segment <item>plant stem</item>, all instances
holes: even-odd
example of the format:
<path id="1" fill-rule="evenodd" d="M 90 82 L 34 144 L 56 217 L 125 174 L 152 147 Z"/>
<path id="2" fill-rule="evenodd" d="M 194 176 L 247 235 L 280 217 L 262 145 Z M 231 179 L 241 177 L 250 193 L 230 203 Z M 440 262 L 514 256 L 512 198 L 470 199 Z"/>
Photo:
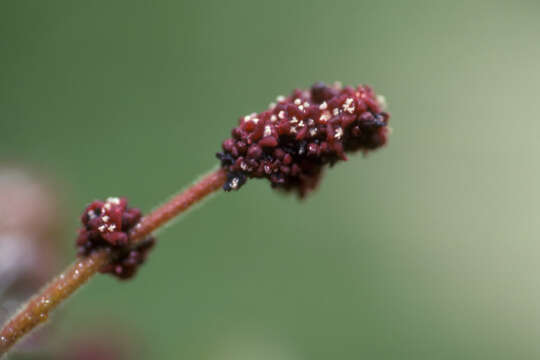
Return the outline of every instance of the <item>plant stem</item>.
<path id="1" fill-rule="evenodd" d="M 111 252 L 105 249 L 94 252 L 86 258 L 78 259 L 63 272 L 54 279 L 25 304 L 13 317 L 4 324 L 0 332 L 0 357 L 6 354 L 13 345 L 37 326 L 47 320 L 50 312 L 67 299 L 79 288 L 89 280 L 103 266 L 112 260 Z M 220 188 L 226 182 L 226 174 L 221 168 L 208 174 L 189 188 L 177 195 L 143 218 L 139 224 L 130 232 L 130 240 L 133 244 L 143 239 L 152 232 L 173 218 L 187 210 L 192 206 Z"/>
<path id="2" fill-rule="evenodd" d="M 174 196 L 168 201 L 142 219 L 138 225 L 130 232 L 130 239 L 142 239 L 170 220 L 182 213 L 196 203 L 200 201 L 209 195 L 222 187 L 226 180 L 226 174 L 224 170 L 220 169 L 208 174 L 184 191 Z"/>
<path id="3" fill-rule="evenodd" d="M 87 258 L 77 260 L 47 285 L 42 290 L 20 309 L 18 313 L 13 317 L 4 325 L 0 334 L 0 356 L 6 353 L 17 341 L 34 328 L 48 319 L 48 314 L 56 307 L 65 300 L 91 277 L 96 273 L 98 269 L 109 261 L 109 257 L 106 251 L 101 250 L 93 253 Z"/>

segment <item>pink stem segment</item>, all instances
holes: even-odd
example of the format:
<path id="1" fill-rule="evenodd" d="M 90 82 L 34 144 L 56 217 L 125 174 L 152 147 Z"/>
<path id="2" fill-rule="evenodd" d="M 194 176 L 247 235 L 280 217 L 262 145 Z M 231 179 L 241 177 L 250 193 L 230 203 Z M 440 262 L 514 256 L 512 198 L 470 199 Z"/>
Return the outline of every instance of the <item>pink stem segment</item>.
<path id="1" fill-rule="evenodd" d="M 3 326 L 0 332 L 0 357 L 6 354 L 13 345 L 37 326 L 47 320 L 51 311 L 72 295 L 79 288 L 84 284 L 105 265 L 111 261 L 111 252 L 105 249 L 94 252 L 86 258 L 78 259 L 34 296 L 9 320 Z M 134 244 L 139 241 L 170 220 L 187 210 L 193 205 L 202 200 L 207 196 L 221 188 L 226 181 L 226 173 L 221 168 L 204 177 L 186 190 L 177 195 L 145 217 L 141 221 L 130 233 L 130 240 Z"/>

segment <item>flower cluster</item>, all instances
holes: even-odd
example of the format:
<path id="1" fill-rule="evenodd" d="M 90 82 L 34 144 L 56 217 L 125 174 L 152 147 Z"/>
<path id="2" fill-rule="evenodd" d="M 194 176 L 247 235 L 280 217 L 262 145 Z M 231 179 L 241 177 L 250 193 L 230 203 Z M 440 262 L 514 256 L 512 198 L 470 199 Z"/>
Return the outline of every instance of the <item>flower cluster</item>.
<path id="1" fill-rule="evenodd" d="M 136 226 L 142 216 L 140 210 L 136 208 L 128 208 L 126 198 L 111 197 L 104 201 L 94 201 L 86 208 L 81 218 L 83 226 L 80 230 L 76 243 L 78 248 L 78 255 L 82 257 L 88 256 L 93 250 L 104 248 L 111 249 L 113 261 L 101 269 L 101 273 L 109 273 L 121 279 L 129 279 L 136 273 L 138 266 L 144 262 L 149 251 L 155 243 L 155 239 L 150 237 L 132 246 L 129 243 L 129 231 Z"/>
<path id="2" fill-rule="evenodd" d="M 295 89 L 289 97 L 278 96 L 275 103 L 270 104 L 269 109 L 259 114 L 255 113 L 240 118 L 238 126 L 232 130 L 232 137 L 224 141 L 222 145 L 223 151 L 217 154 L 228 177 L 224 190 L 228 191 L 237 189 L 245 183 L 248 178 L 268 178 L 273 187 L 297 191 L 301 197 L 317 186 L 325 164 L 332 165 L 338 161 L 347 159 L 345 153 L 361 150 L 367 152 L 385 145 L 389 131 L 388 126 L 389 114 L 383 111 L 383 97 L 378 97 L 369 86 L 343 87 L 339 84 L 328 86 L 322 83 L 317 83 L 308 90 Z"/>

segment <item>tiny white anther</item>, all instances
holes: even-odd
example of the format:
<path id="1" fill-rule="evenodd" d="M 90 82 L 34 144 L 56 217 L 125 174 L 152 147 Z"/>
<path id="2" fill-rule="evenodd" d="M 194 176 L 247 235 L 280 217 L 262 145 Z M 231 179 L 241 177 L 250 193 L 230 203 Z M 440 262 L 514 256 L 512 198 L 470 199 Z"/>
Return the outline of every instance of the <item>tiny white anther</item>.
<path id="1" fill-rule="evenodd" d="M 276 103 L 275 102 L 271 102 L 269 105 L 269 109 L 273 109 L 276 105 Z"/>
<path id="2" fill-rule="evenodd" d="M 278 113 L 278 117 L 281 119 L 285 119 L 285 111 L 281 110 L 283 111 L 281 111 Z"/>
<path id="3" fill-rule="evenodd" d="M 326 102 L 325 100 L 319 107 L 320 110 L 325 110 L 329 107 L 328 106 Z"/>
<path id="4" fill-rule="evenodd" d="M 327 111 L 326 111 L 320 116 L 319 121 L 324 124 L 325 123 L 329 120 L 330 120 L 330 113 Z"/>
<path id="5" fill-rule="evenodd" d="M 343 134 L 343 129 L 340 127 L 338 127 L 335 131 L 335 135 L 334 133 L 335 138 L 340 139 L 342 138 Z"/>
<path id="6" fill-rule="evenodd" d="M 298 125 L 300 127 L 304 127 L 305 126 L 303 121 L 300 121 Z"/>
<path id="7" fill-rule="evenodd" d="M 307 120 L 307 124 L 310 126 L 312 126 L 314 124 L 314 120 L 310 118 Z"/>
<path id="8" fill-rule="evenodd" d="M 278 102 L 282 102 L 285 101 L 286 98 L 284 96 L 280 95 L 276 97 L 276 101 Z"/>
<path id="9" fill-rule="evenodd" d="M 238 186 L 239 182 L 239 178 L 236 177 L 231 180 L 230 186 L 232 189 L 236 189 Z"/>
<path id="10" fill-rule="evenodd" d="M 256 124 L 259 122 L 259 119 L 255 117 L 255 119 L 254 117 L 251 121 Z"/>
<path id="11" fill-rule="evenodd" d="M 344 104 L 343 105 L 343 109 L 348 112 L 352 114 L 354 113 L 355 107 L 353 103 L 353 98 L 347 98 Z"/>
<path id="12" fill-rule="evenodd" d="M 299 105 L 303 102 L 298 98 L 294 100 L 294 104 L 297 105 Z"/>
<path id="13" fill-rule="evenodd" d="M 303 106 L 305 107 L 309 107 L 310 106 L 309 102 L 305 101 L 307 102 L 304 102 Z"/>
<path id="14" fill-rule="evenodd" d="M 106 226 L 104 225 L 102 225 L 98 227 L 98 229 L 100 232 L 104 232 L 106 228 Z"/>
<path id="15" fill-rule="evenodd" d="M 110 232 L 114 232 L 116 228 L 116 226 L 117 225 L 113 224 L 111 225 L 106 229 Z"/>
<path id="16" fill-rule="evenodd" d="M 333 111 L 333 115 L 337 116 L 338 114 L 339 116 L 339 109 L 338 108 L 334 108 Z"/>
<path id="17" fill-rule="evenodd" d="M 104 222 L 108 222 L 110 218 L 109 216 L 103 216 L 102 219 Z"/>
<path id="18" fill-rule="evenodd" d="M 106 202 L 109 203 L 116 204 L 114 205 L 119 205 L 120 203 L 120 199 L 117 197 L 111 197 L 107 198 Z"/>
<path id="19" fill-rule="evenodd" d="M 271 122 L 273 122 L 277 121 L 277 117 L 274 113 L 270 118 Z"/>
<path id="20" fill-rule="evenodd" d="M 296 127 L 291 127 L 290 129 L 290 133 L 294 134 L 298 132 L 297 131 Z"/>
<path id="21" fill-rule="evenodd" d="M 297 123 L 298 121 L 298 120 L 294 115 L 290 121 L 290 123 Z"/>
<path id="22" fill-rule="evenodd" d="M 312 128 L 311 130 L 310 128 L 310 134 L 311 136 L 315 136 L 317 133 L 318 132 L 316 128 Z"/>
<path id="23" fill-rule="evenodd" d="M 303 105 L 299 105 L 298 108 L 299 110 L 304 111 L 304 106 Z"/>

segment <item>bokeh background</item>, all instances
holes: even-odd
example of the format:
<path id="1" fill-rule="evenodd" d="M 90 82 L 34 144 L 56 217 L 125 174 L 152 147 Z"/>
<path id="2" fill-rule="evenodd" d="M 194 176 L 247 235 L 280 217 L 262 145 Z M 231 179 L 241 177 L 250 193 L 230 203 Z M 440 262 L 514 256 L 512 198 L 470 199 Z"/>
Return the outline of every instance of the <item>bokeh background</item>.
<path id="1" fill-rule="evenodd" d="M 132 359 L 531 359 L 540 357 L 540 200 L 538 155 L 540 151 L 540 4 L 536 1 L 122 1 L 57 1 L 5 0 L 0 3 L 0 157 L 2 166 L 30 169 L 54 184 L 61 207 L 60 267 L 71 262 L 79 212 L 92 199 L 121 194 L 146 211 L 217 164 L 214 154 L 240 115 L 264 109 L 276 96 L 318 81 L 370 84 L 387 97 L 394 131 L 388 147 L 365 158 L 357 155 L 328 173 L 319 190 L 305 201 L 277 194 L 263 181 L 252 181 L 239 192 L 222 194 L 159 234 L 160 242 L 135 281 L 120 284 L 111 277 L 98 277 L 58 312 L 42 350 L 24 353 L 27 359 L 69 347 L 70 339 L 98 334 L 101 340 L 121 344 Z"/>

